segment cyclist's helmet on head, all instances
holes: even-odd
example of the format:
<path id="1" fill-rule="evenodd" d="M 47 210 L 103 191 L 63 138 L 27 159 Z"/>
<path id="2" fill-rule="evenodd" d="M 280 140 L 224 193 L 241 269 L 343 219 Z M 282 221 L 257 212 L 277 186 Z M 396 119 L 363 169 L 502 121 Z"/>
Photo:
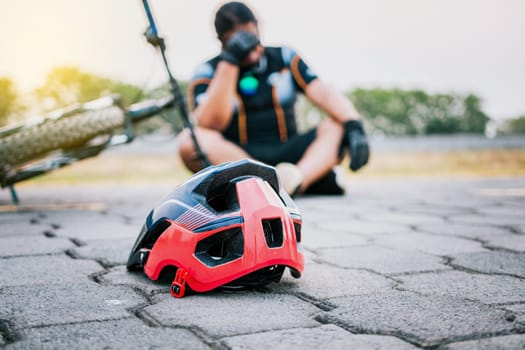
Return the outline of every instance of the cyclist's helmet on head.
<path id="1" fill-rule="evenodd" d="M 200 293 L 220 287 L 234 289 L 260 286 L 279 281 L 286 267 L 290 269 L 292 276 L 299 278 L 304 270 L 304 257 L 301 245 L 301 215 L 291 199 L 281 188 L 274 168 L 252 160 L 244 160 L 209 167 L 197 173 L 162 200 L 160 204 L 149 213 L 144 226 L 132 249 L 127 265 L 128 270 L 143 270 L 150 279 L 157 280 L 163 271 L 177 270 L 171 288 L 172 296 L 183 297 L 187 288 Z"/>
<path id="2" fill-rule="evenodd" d="M 222 41 L 224 34 L 234 29 L 238 25 L 246 24 L 250 22 L 257 23 L 257 19 L 251 10 L 244 4 L 240 2 L 229 2 L 221 6 L 218 10 L 217 10 L 214 23 L 216 32 L 219 39 Z"/>

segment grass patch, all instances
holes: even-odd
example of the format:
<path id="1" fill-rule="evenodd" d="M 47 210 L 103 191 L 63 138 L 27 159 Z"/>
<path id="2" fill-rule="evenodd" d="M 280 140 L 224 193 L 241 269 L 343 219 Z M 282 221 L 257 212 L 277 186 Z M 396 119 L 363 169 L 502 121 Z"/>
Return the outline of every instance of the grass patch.
<path id="1" fill-rule="evenodd" d="M 348 176 L 353 179 L 379 178 L 390 177 L 502 177 L 525 176 L 525 150 L 481 150 L 477 151 L 443 152 L 423 152 L 373 153 L 368 165 L 357 173 L 348 172 Z M 150 156 L 103 154 L 97 157 L 83 161 L 22 183 L 27 186 L 36 185 L 49 185 L 64 184 L 68 185 L 83 184 L 139 184 L 164 183 L 174 186 L 186 180 L 191 174 L 184 166 L 176 154 L 172 156 Z M 348 158 L 343 165 L 348 170 Z"/>
<path id="2" fill-rule="evenodd" d="M 169 156 L 142 156 L 103 154 L 96 157 L 81 161 L 42 176 L 30 180 L 25 184 L 46 185 L 51 185 L 62 184 L 70 185 L 91 183 L 96 184 L 134 184 L 165 183 L 173 186 L 181 183 L 192 175 L 182 164 L 177 155 Z"/>
<path id="3" fill-rule="evenodd" d="M 443 152 L 415 152 L 383 153 L 373 154 L 368 165 L 359 173 L 351 176 L 370 177 L 408 177 L 412 176 L 425 177 L 500 177 L 525 176 L 525 150 L 511 150 L 486 150 Z"/>

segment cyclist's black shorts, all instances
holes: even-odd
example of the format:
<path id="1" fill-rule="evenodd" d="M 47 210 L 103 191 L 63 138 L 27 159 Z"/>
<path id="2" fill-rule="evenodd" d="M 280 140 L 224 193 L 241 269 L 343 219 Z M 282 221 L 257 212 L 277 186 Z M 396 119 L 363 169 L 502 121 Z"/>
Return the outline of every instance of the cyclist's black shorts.
<path id="1" fill-rule="evenodd" d="M 287 162 L 296 164 L 303 156 L 307 148 L 316 138 L 317 129 L 315 128 L 303 134 L 297 134 L 291 137 L 285 142 L 252 143 L 241 146 L 249 155 L 255 159 L 270 165 L 274 166 L 282 162 Z M 341 145 L 339 153 L 340 158 L 343 154 L 343 148 Z"/>
<path id="2" fill-rule="evenodd" d="M 303 134 L 297 134 L 288 139 L 286 142 L 280 142 L 250 143 L 241 146 L 249 155 L 255 159 L 270 165 L 274 166 L 279 163 L 284 162 L 297 163 L 302 157 L 308 147 L 314 140 L 316 136 L 316 129 L 313 129 Z"/>

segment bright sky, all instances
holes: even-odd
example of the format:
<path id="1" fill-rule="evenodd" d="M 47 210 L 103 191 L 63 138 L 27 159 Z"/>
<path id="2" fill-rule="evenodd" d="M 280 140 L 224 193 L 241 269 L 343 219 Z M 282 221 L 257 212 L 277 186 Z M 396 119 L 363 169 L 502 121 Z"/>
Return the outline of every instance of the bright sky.
<path id="1" fill-rule="evenodd" d="M 247 3 L 259 17 L 263 44 L 270 45 L 286 44 L 295 48 L 318 74 L 324 80 L 342 90 L 358 87 L 379 87 L 422 88 L 432 92 L 474 92 L 484 99 L 484 108 L 493 118 L 525 115 L 525 0 L 324 0 L 320 1 L 252 0 Z M 27 91 L 40 85 L 52 67 L 63 65 L 74 65 L 84 70 L 144 86 L 154 86 L 166 79 L 159 58 L 141 35 L 147 25 L 140 0 L 0 0 L 0 75 L 12 78 L 20 90 Z M 150 0 L 160 33 L 167 40 L 168 56 L 177 79 L 188 79 L 197 64 L 217 53 L 219 48 L 212 26 L 212 18 L 221 0 Z"/>

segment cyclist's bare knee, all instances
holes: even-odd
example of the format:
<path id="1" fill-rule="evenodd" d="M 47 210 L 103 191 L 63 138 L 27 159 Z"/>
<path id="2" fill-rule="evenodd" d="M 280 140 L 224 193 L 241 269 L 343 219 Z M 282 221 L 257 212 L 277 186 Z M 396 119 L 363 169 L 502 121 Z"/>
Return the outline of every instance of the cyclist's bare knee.
<path id="1" fill-rule="evenodd" d="M 334 120 L 330 118 L 327 118 L 318 125 L 317 130 L 317 137 L 325 138 L 333 140 L 339 140 L 343 135 L 344 129 L 343 125 Z"/>
<path id="2" fill-rule="evenodd" d="M 179 153 L 186 166 L 193 171 L 197 171 L 202 168 L 202 164 L 197 159 L 197 154 L 194 141 L 189 130 L 190 129 L 184 129 L 178 136 L 178 145 Z M 196 127 L 194 131 L 199 146 L 204 153 L 209 155 L 214 152 L 214 147 L 216 147 L 224 140 L 220 132 L 214 130 Z"/>
<path id="3" fill-rule="evenodd" d="M 191 137 L 188 129 L 183 129 L 179 134 L 177 138 L 177 141 L 179 153 L 183 160 L 190 159 L 194 157 L 195 153 L 195 149 L 194 144 Z"/>

